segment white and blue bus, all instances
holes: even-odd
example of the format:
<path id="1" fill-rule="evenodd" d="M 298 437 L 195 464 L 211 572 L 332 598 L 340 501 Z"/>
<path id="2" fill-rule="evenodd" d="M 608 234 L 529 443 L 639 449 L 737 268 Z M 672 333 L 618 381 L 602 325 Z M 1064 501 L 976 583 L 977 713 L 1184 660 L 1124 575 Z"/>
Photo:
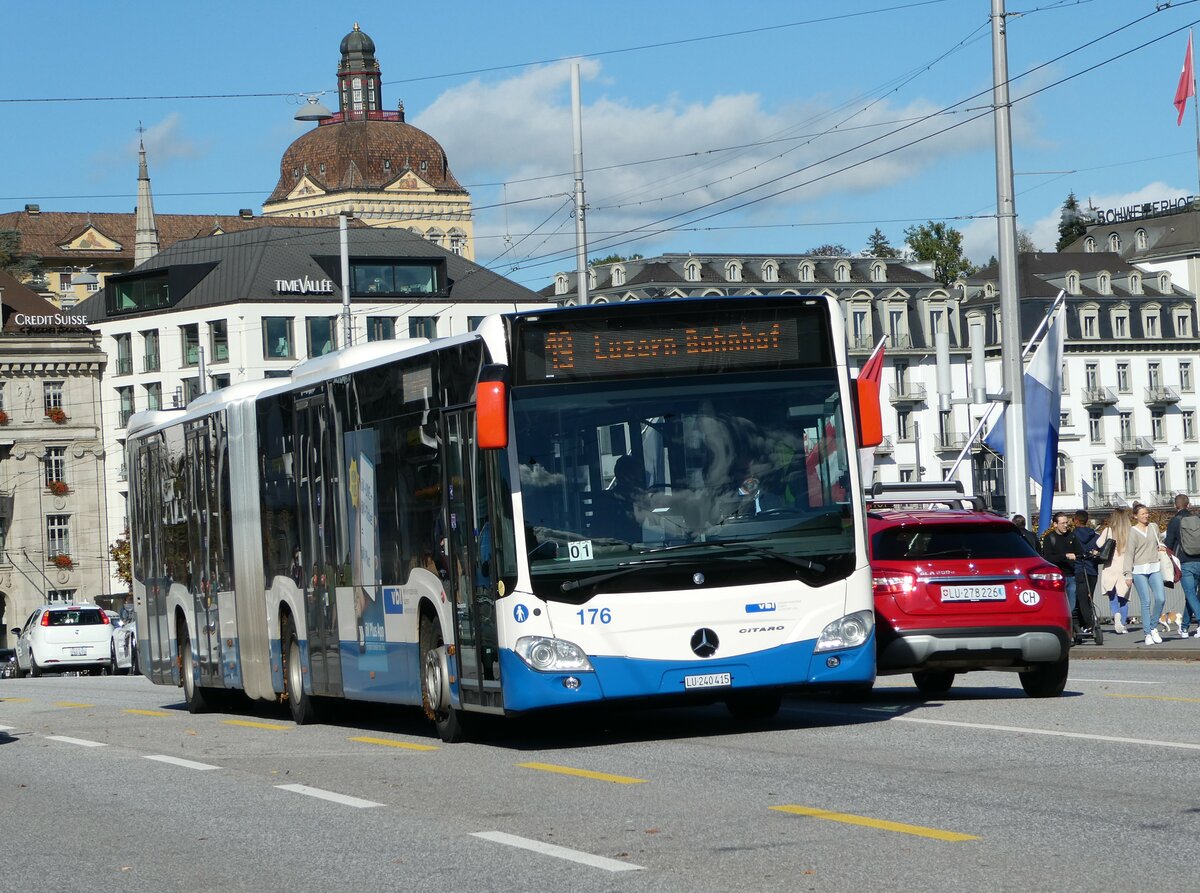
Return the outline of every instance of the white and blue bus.
<path id="1" fill-rule="evenodd" d="M 127 429 L 132 563 L 142 672 L 156 683 L 182 686 L 190 710 L 203 710 L 227 690 L 287 703 L 296 722 L 312 721 L 327 697 L 422 706 L 447 742 L 465 737 L 478 716 L 632 699 L 721 699 L 737 717 L 772 715 L 788 687 L 868 685 L 875 675 L 872 594 L 856 448 L 879 438 L 878 387 L 849 376 L 843 326 L 834 301 L 784 295 L 596 305 L 489 317 L 470 335 L 371 343 L 302 363 L 287 378 L 243 383 L 194 399 L 185 410 L 137 413 Z"/>

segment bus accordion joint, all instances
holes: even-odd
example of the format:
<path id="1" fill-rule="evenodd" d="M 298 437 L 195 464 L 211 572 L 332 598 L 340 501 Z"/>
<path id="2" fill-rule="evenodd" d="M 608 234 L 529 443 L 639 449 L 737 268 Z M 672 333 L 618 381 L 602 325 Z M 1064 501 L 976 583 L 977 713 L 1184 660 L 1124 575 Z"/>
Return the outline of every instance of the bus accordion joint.
<path id="1" fill-rule="evenodd" d="M 508 366 L 495 364 L 483 366 L 476 387 L 476 441 L 479 449 L 502 449 L 508 446 Z"/>
<path id="2" fill-rule="evenodd" d="M 856 414 L 858 440 L 860 447 L 871 447 L 879 445 L 883 441 L 882 428 L 882 417 L 880 405 L 880 388 L 878 382 L 860 378 L 855 380 Z"/>

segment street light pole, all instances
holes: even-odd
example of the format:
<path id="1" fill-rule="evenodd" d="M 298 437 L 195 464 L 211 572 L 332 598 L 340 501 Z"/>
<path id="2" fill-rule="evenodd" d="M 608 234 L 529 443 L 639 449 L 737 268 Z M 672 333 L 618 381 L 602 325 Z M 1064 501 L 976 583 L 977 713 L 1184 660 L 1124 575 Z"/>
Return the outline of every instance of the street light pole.
<path id="1" fill-rule="evenodd" d="M 1006 17 L 1004 0 L 991 0 L 991 17 L 993 44 L 994 107 L 996 158 L 998 245 L 1001 321 L 1001 347 L 1002 386 L 1007 395 L 1008 405 L 1005 415 L 1005 486 L 1009 513 L 1019 512 L 1028 515 L 1028 480 L 1025 450 L 1025 425 L 1023 401 L 1023 365 L 1021 355 L 1020 301 L 1018 291 L 1018 266 L 1006 38 Z"/>

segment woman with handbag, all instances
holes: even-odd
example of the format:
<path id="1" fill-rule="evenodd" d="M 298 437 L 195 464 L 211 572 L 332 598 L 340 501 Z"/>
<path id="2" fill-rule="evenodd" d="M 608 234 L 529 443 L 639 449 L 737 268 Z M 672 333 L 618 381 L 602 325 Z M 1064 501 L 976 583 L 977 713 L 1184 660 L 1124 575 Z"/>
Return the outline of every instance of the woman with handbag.
<path id="1" fill-rule="evenodd" d="M 1100 566 L 1099 588 L 1109 597 L 1115 633 L 1123 635 L 1126 631 L 1124 623 L 1128 620 L 1128 607 L 1130 580 L 1125 576 L 1124 563 L 1132 521 L 1128 509 L 1121 507 L 1114 509 L 1106 521 L 1096 541 L 1097 562 Z"/>
<path id="2" fill-rule="evenodd" d="M 1150 523 L 1150 513 L 1148 507 L 1136 502 L 1132 509 L 1133 521 L 1123 562 L 1123 569 L 1127 579 L 1131 581 L 1140 598 L 1142 611 L 1142 622 L 1146 645 L 1161 644 L 1162 640 L 1157 630 L 1157 622 L 1165 604 L 1165 596 L 1161 566 L 1160 554 L 1166 551 L 1156 524 Z"/>

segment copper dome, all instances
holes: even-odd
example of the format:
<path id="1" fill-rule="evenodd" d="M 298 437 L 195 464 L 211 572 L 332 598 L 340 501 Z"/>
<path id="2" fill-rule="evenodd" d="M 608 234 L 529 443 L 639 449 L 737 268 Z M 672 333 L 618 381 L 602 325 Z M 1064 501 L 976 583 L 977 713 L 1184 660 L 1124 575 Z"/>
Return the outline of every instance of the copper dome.
<path id="1" fill-rule="evenodd" d="M 265 204 L 286 201 L 289 194 L 305 176 L 330 192 L 356 190 L 380 190 L 397 179 L 407 168 L 435 189 L 457 192 L 465 192 L 450 171 L 444 151 L 436 140 L 416 127 L 401 121 L 359 120 L 330 123 L 317 127 L 295 140 L 283 154 L 279 182 Z"/>

